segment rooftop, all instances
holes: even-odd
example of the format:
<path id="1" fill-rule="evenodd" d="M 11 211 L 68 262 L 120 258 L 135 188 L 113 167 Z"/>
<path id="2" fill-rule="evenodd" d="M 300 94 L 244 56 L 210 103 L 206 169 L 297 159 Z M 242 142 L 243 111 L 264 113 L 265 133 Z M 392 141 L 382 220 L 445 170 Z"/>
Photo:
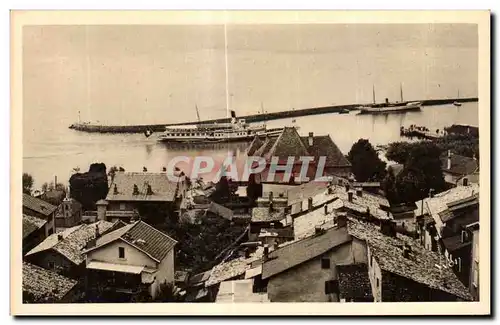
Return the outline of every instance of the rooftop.
<path id="1" fill-rule="evenodd" d="M 43 242 L 29 251 L 26 255 L 27 256 L 46 251 L 50 249 L 62 255 L 74 264 L 79 265 L 86 259 L 82 253 L 87 243 L 96 236 L 96 227 L 98 227 L 99 233 L 102 234 L 111 228 L 115 224 L 105 221 L 99 221 L 92 224 L 84 224 L 69 228 L 59 233 L 55 233 L 46 238 Z M 62 239 L 58 238 L 62 235 Z"/>
<path id="2" fill-rule="evenodd" d="M 415 240 L 409 237 L 399 234 L 394 237 L 387 236 L 381 233 L 378 227 L 372 224 L 360 221 L 353 218 L 348 218 L 348 230 L 351 235 L 361 240 L 366 241 L 369 248 L 382 270 L 404 277 L 425 285 L 431 288 L 446 292 L 465 300 L 470 300 L 471 298 L 467 288 L 460 282 L 452 270 L 445 265 L 445 261 L 438 253 L 428 250 L 423 247 Z M 412 249 L 409 258 L 403 256 L 402 247 L 406 244 Z"/>
<path id="3" fill-rule="evenodd" d="M 96 246 L 89 249 L 86 251 L 91 251 L 106 245 L 117 240 L 121 240 L 140 250 L 158 262 L 162 261 L 166 257 L 168 253 L 175 245 L 178 242 L 167 235 L 144 222 L 140 220 L 130 224 L 129 224 L 100 237 L 96 242 Z"/>
<path id="4" fill-rule="evenodd" d="M 34 217 L 29 215 L 23 214 L 23 239 L 24 239 L 37 230 L 43 227 L 47 222 L 47 221 L 40 218 Z"/>
<path id="5" fill-rule="evenodd" d="M 371 285 L 370 280 L 368 274 L 368 268 L 366 264 L 352 264 L 350 265 L 338 265 L 337 268 L 339 283 L 340 296 L 345 298 L 358 299 L 373 299 Z"/>
<path id="6" fill-rule="evenodd" d="M 270 302 L 268 298 L 267 293 L 253 293 L 253 280 L 243 280 L 225 281 L 220 284 L 219 290 L 216 299 L 215 303 L 236 303 L 241 302 L 245 303 L 258 302 Z"/>
<path id="7" fill-rule="evenodd" d="M 256 151 L 263 145 L 263 141 L 257 136 L 254 137 L 254 138 L 247 149 L 247 154 L 248 156 L 252 156 L 255 152 Z"/>
<path id="8" fill-rule="evenodd" d="M 325 214 L 324 208 L 318 207 L 298 217 L 294 218 L 293 223 L 293 227 L 294 235 L 295 239 L 301 239 L 309 237 L 315 233 L 315 227 L 320 226 L 324 224 L 333 223 L 334 218 L 336 214 L 335 210 L 339 207 L 338 203 L 341 203 L 339 199 L 327 204 L 327 213 Z"/>
<path id="9" fill-rule="evenodd" d="M 241 257 L 231 260 L 223 262 L 215 266 L 211 271 L 209 278 L 205 283 L 205 286 L 208 287 L 224 281 L 232 279 L 236 277 L 243 276 L 247 270 L 252 269 L 252 263 L 261 259 L 263 251 L 263 247 L 259 247 L 249 258 Z"/>
<path id="10" fill-rule="evenodd" d="M 271 212 L 268 207 L 256 207 L 252 209 L 252 217 L 251 221 L 254 222 L 274 222 L 279 221 L 285 218 L 285 213 L 284 209 L 280 208 L 273 208 Z"/>
<path id="11" fill-rule="evenodd" d="M 466 175 L 471 174 L 477 171 L 479 167 L 478 161 L 476 159 L 456 154 L 451 154 L 451 168 L 448 168 L 448 157 L 447 152 L 446 152 L 440 156 L 442 167 L 443 172 L 446 172 L 457 175 Z"/>
<path id="12" fill-rule="evenodd" d="M 277 249 L 269 253 L 269 259 L 263 263 L 262 270 L 262 279 L 266 279 L 288 270 L 325 253 L 341 245 L 351 241 L 351 237 L 348 233 L 346 227 L 342 228 L 333 228 L 320 235 L 312 236 Z"/>
<path id="13" fill-rule="evenodd" d="M 43 302 L 46 298 L 50 301 L 57 301 L 61 299 L 78 283 L 76 280 L 70 279 L 53 272 L 29 263 L 23 262 L 22 273 L 22 287 L 23 293 L 26 292 L 32 295 L 35 301 Z"/>
<path id="14" fill-rule="evenodd" d="M 215 214 L 224 218 L 230 221 L 232 220 L 234 214 L 232 210 L 214 202 L 211 202 L 209 206 L 206 211 Z"/>
<path id="15" fill-rule="evenodd" d="M 170 181 L 166 173 L 132 172 L 117 172 L 114 177 L 112 184 L 110 186 L 108 194 L 106 198 L 107 201 L 138 201 L 169 202 L 174 201 L 176 193 L 177 184 Z M 138 194 L 134 194 L 134 185 L 136 185 L 138 190 Z M 151 193 L 148 193 L 148 184 L 151 188 Z M 117 194 L 115 194 L 115 187 L 116 185 Z"/>
<path id="16" fill-rule="evenodd" d="M 462 238 L 461 233 L 458 234 L 450 237 L 444 238 L 442 240 L 444 246 L 449 253 L 453 253 L 459 250 L 464 247 L 471 245 L 471 242 L 469 241 L 462 242 Z"/>
<path id="17" fill-rule="evenodd" d="M 321 136 L 313 136 L 313 145 L 309 146 L 309 136 L 302 136 L 301 139 L 306 147 L 308 152 L 311 156 L 315 157 L 315 161 L 319 161 L 319 156 L 326 156 L 325 167 L 347 166 L 351 167 L 351 164 L 333 141 L 329 135 L 325 135 Z"/>
<path id="18" fill-rule="evenodd" d="M 42 200 L 23 193 L 23 207 L 41 214 L 48 216 L 54 212 L 57 208 L 57 206 L 55 206 Z"/>

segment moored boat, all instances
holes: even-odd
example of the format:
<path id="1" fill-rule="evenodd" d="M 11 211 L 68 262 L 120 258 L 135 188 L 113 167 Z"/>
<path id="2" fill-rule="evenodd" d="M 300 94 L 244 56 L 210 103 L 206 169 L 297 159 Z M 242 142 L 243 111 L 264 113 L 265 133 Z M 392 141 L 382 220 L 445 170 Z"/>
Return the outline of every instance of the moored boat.
<path id="1" fill-rule="evenodd" d="M 412 111 L 416 111 L 420 110 L 422 105 L 421 102 L 416 101 L 410 102 L 405 102 L 403 99 L 403 94 L 402 85 L 400 85 L 400 90 L 401 102 L 389 102 L 388 98 L 386 98 L 384 103 L 376 103 L 375 96 L 375 90 L 373 87 L 373 104 L 366 105 L 360 106 L 356 109 L 360 110 L 359 114 L 383 114 L 403 112 Z"/>

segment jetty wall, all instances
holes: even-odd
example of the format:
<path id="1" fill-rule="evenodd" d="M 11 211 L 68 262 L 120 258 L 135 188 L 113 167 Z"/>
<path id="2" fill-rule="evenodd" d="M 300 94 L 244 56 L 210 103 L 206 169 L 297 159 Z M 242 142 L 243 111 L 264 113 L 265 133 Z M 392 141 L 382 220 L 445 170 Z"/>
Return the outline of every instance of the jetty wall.
<path id="1" fill-rule="evenodd" d="M 163 132 L 166 126 L 189 125 L 216 123 L 226 123 L 230 122 L 230 118 L 219 118 L 217 119 L 210 119 L 199 122 L 195 121 L 176 123 L 170 123 L 143 125 L 107 125 L 85 124 L 73 124 L 69 128 L 79 131 L 95 133 L 143 133 L 149 130 L 156 132 Z M 261 114 L 255 114 L 237 117 L 245 119 L 249 123 L 261 122 L 279 119 L 331 113 L 338 113 L 347 110 L 354 110 L 362 104 L 351 104 L 347 105 L 338 105 L 299 109 L 295 109 L 287 111 L 265 113 Z M 477 102 L 479 98 L 461 98 L 459 99 L 432 99 L 420 101 L 423 106 L 440 105 L 452 104 L 454 102 Z"/>

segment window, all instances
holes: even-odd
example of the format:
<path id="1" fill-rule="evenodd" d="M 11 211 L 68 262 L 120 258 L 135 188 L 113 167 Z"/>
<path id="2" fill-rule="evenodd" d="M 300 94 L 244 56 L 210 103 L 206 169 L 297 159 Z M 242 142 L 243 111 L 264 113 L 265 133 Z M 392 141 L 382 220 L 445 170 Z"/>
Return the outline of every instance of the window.
<path id="1" fill-rule="evenodd" d="M 50 270 L 54 270 L 55 268 L 55 263 L 53 262 L 48 262 L 48 266 Z"/>
<path id="2" fill-rule="evenodd" d="M 380 286 L 380 282 L 378 277 L 376 280 L 376 287 L 379 288 Z"/>
<path id="3" fill-rule="evenodd" d="M 322 258 L 321 261 L 321 268 L 324 269 L 330 269 L 330 259 L 328 258 Z"/>
<path id="4" fill-rule="evenodd" d="M 125 257 L 125 248 L 123 247 L 119 247 L 119 257 L 120 259 L 124 259 Z"/>
<path id="5" fill-rule="evenodd" d="M 330 281 L 325 281 L 325 294 L 338 294 L 339 292 L 339 284 L 337 280 L 328 280 Z"/>

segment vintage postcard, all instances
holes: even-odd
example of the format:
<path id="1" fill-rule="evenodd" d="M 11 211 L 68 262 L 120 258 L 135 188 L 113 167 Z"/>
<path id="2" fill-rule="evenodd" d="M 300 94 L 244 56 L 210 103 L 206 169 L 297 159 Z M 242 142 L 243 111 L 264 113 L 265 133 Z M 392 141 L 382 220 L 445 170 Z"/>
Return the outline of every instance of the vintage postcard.
<path id="1" fill-rule="evenodd" d="M 13 11 L 11 15 L 12 144 L 11 159 L 11 313 L 15 315 L 256 315 L 489 315 L 490 309 L 490 17 L 489 11 L 316 11 L 143 11 L 139 12 Z"/>

